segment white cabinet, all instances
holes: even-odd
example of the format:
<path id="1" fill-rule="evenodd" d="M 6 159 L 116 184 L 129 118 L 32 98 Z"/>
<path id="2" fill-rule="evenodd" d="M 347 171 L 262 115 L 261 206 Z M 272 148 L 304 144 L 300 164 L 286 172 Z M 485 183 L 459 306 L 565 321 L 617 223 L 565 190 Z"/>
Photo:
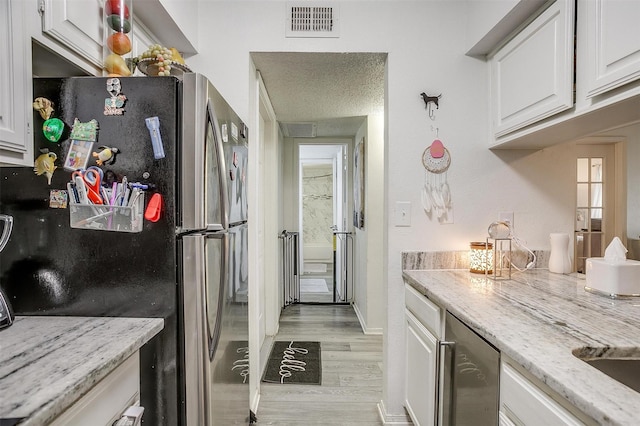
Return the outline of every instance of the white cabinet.
<path id="1" fill-rule="evenodd" d="M 140 373 L 139 352 L 136 352 L 97 384 L 93 388 L 53 421 L 49 426 L 85 426 L 89 425 L 102 426 L 110 426 L 118 419 L 127 408 L 139 402 L 140 382 Z"/>
<path id="2" fill-rule="evenodd" d="M 592 97 L 631 82 L 640 78 L 640 27 L 638 23 L 640 16 L 640 2 L 631 0 L 627 1 L 594 0 L 580 2 L 578 6 L 586 8 L 586 40 L 582 40 L 587 46 L 586 70 L 587 78 L 587 96 Z"/>
<path id="3" fill-rule="evenodd" d="M 557 0 L 489 58 L 490 69 L 491 105 L 494 137 L 498 138 L 567 109 L 573 107 L 574 45 L 574 0 Z"/>
<path id="4" fill-rule="evenodd" d="M 102 0 L 39 0 L 39 6 L 42 17 L 42 32 L 68 49 L 74 52 L 98 68 L 102 68 L 103 21 Z"/>
<path id="5" fill-rule="evenodd" d="M 500 372 L 500 395 L 499 422 L 501 426 L 512 425 L 527 426 L 550 425 L 576 425 L 596 424 L 574 409 L 570 411 L 568 402 L 560 403 L 558 395 L 556 400 L 549 395 L 553 392 L 541 383 L 534 383 L 535 378 L 525 376 L 525 372 L 518 369 L 515 365 L 503 355 Z"/>
<path id="6" fill-rule="evenodd" d="M 439 348 L 438 341 L 441 337 L 444 311 L 410 286 L 405 287 L 405 323 L 406 327 L 405 352 L 405 406 L 415 426 L 436 424 L 438 412 L 437 397 L 439 386 Z"/>
<path id="7" fill-rule="evenodd" d="M 0 50 L 6 60 L 0 61 L 0 164 L 23 165 L 33 165 L 33 151 L 32 134 L 30 129 L 31 101 L 32 94 L 31 79 L 31 56 L 30 41 L 23 30 L 24 24 L 24 9 L 21 0 L 10 0 L 0 2 Z"/>

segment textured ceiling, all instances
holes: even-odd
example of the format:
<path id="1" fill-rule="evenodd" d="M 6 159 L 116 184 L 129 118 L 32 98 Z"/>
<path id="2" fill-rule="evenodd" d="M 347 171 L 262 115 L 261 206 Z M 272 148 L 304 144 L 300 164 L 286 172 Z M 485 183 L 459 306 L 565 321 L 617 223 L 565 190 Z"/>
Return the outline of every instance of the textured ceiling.
<path id="1" fill-rule="evenodd" d="M 384 109 L 384 78 L 386 54 L 378 53 L 296 53 L 267 52 L 252 54 L 253 61 L 261 74 L 278 120 L 282 123 L 313 122 L 317 123 L 317 136 L 353 136 L 361 124 L 364 116 L 376 113 L 381 113 Z"/>

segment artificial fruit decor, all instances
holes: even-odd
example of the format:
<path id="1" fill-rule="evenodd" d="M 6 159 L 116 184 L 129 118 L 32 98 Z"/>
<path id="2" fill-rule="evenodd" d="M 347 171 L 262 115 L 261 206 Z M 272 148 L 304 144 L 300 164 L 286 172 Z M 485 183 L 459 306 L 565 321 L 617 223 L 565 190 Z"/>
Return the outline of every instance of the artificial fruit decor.
<path id="1" fill-rule="evenodd" d="M 132 57 L 126 57 L 131 56 L 132 46 L 131 36 L 132 26 L 131 18 L 132 12 L 132 0 L 106 0 L 104 3 L 104 29 L 103 66 L 107 74 L 112 77 L 125 76 L 131 76 L 134 65 Z"/>

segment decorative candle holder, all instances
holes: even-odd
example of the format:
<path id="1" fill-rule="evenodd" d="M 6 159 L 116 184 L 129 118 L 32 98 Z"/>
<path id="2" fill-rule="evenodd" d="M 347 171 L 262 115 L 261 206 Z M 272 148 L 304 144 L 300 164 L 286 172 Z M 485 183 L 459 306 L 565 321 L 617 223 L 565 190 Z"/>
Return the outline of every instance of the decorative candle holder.
<path id="1" fill-rule="evenodd" d="M 474 273 L 483 274 L 492 273 L 493 257 L 493 244 L 488 242 L 470 242 L 469 262 L 470 272 Z"/>
<path id="2" fill-rule="evenodd" d="M 493 246 L 492 255 L 492 264 L 491 271 L 488 271 L 486 275 L 490 275 L 494 280 L 505 279 L 511 279 L 512 265 L 511 259 L 512 247 L 512 238 L 487 238 L 487 244 Z M 493 243 L 489 243 L 490 239 Z"/>

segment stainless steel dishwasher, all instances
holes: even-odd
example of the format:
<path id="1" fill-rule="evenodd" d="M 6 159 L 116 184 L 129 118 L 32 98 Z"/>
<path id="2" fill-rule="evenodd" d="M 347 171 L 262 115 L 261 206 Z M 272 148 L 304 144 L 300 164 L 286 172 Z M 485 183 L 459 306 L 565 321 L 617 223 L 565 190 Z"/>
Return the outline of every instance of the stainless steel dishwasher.
<path id="1" fill-rule="evenodd" d="M 487 342 L 457 318 L 447 311 L 445 325 L 445 341 L 441 342 L 444 352 L 442 383 L 441 416 L 441 425 L 467 425 L 480 426 L 498 425 L 499 395 L 499 370 L 500 354 L 491 344 Z"/>

